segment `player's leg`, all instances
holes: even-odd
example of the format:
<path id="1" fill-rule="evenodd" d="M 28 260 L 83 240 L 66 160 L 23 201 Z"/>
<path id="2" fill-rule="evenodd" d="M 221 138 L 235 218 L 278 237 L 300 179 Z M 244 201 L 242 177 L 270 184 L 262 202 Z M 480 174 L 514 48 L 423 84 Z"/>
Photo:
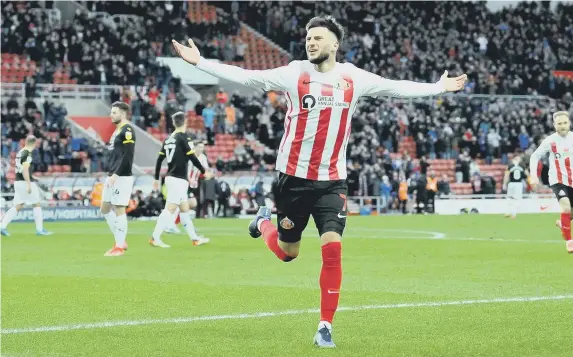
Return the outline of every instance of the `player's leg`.
<path id="1" fill-rule="evenodd" d="M 111 201 L 112 195 L 112 188 L 108 187 L 108 178 L 105 179 L 102 195 L 102 200 L 100 208 L 100 211 L 104 217 L 112 234 L 115 235 L 115 225 L 116 217 L 115 213 L 112 209 Z"/>
<path id="2" fill-rule="evenodd" d="M 15 194 L 12 203 L 12 207 L 6 212 L 2 218 L 0 229 L 0 234 L 3 236 L 11 236 L 7 230 L 9 223 L 16 217 L 18 212 L 23 208 L 26 201 L 27 193 L 27 187 L 25 182 L 21 181 L 16 181 L 14 184 L 14 188 Z"/>
<path id="3" fill-rule="evenodd" d="M 335 347 L 331 337 L 333 319 L 338 306 L 342 279 L 342 273 L 341 256 L 342 252 L 341 239 L 346 223 L 347 210 L 346 197 L 346 185 L 344 181 L 331 182 L 323 195 L 318 198 L 312 210 L 312 214 L 321 238 L 322 249 L 322 266 L 320 276 L 321 304 L 321 315 L 317 332 L 314 343 L 321 347 Z"/>
<path id="4" fill-rule="evenodd" d="M 152 238 L 150 241 L 151 245 L 164 248 L 170 247 L 164 243 L 161 238 L 161 234 L 165 231 L 167 227 L 171 226 L 174 222 L 176 212 L 181 201 L 186 199 L 186 186 L 187 182 L 185 180 L 169 176 L 165 178 L 165 182 L 167 193 L 165 208 L 160 214 L 157 220 L 155 228 L 152 234 Z M 183 182 L 183 188 L 181 187 Z"/>
<path id="5" fill-rule="evenodd" d="M 573 253 L 573 243 L 571 233 L 571 202 L 569 197 L 562 197 L 559 201 L 561 212 L 561 229 L 562 235 L 566 243 L 566 248 L 569 253 Z"/>
<path id="6" fill-rule="evenodd" d="M 111 195 L 109 201 L 112 205 L 112 209 L 115 214 L 114 233 L 115 244 L 113 248 L 104 254 L 106 256 L 119 256 L 124 255 L 124 251 L 127 247 L 126 239 L 128 231 L 128 225 L 127 221 L 126 208 L 129 204 L 134 181 L 133 177 L 123 176 L 118 176 L 113 187 L 109 188 Z M 104 197 L 105 195 L 105 188 L 104 190 Z"/>
<path id="7" fill-rule="evenodd" d="M 505 216 L 507 217 L 516 218 L 517 212 L 517 206 L 518 202 L 517 200 L 519 196 L 518 192 L 519 186 L 517 183 L 511 182 L 509 183 L 508 184 L 507 191 L 508 207 L 508 211 L 507 211 Z"/>
<path id="8" fill-rule="evenodd" d="M 9 232 L 8 232 L 7 228 L 11 221 L 16 217 L 18 212 L 24 207 L 24 203 L 20 199 L 18 196 L 17 190 L 14 198 L 12 207 L 6 212 L 2 218 L 0 226 L 0 235 L 5 236 L 10 236 Z"/>
<path id="9" fill-rule="evenodd" d="M 249 227 L 250 234 L 253 238 L 257 238 L 262 235 L 264 241 L 269 250 L 274 253 L 277 258 L 285 262 L 290 262 L 298 256 L 299 252 L 302 233 L 308 222 L 310 215 L 304 212 L 296 213 L 293 212 L 289 217 L 285 212 L 278 210 L 277 217 L 279 224 L 278 230 L 271 222 L 271 209 L 265 206 L 261 206 L 258 211 L 256 216 L 251 223 Z"/>
<path id="10" fill-rule="evenodd" d="M 276 198 L 277 212 L 277 217 L 279 224 L 278 230 L 271 222 L 271 209 L 265 206 L 260 207 L 255 218 L 251 222 L 249 226 L 249 232 L 252 238 L 257 238 L 262 235 L 266 245 L 279 259 L 285 262 L 291 261 L 297 257 L 299 253 L 301 235 L 308 222 L 310 215 L 310 208 L 314 201 L 314 197 L 311 186 L 305 191 L 306 180 L 286 175 L 281 173 L 279 179 Z M 297 188 L 297 192 L 292 190 L 293 186 Z"/>
<path id="11" fill-rule="evenodd" d="M 565 185 L 560 184 L 556 184 L 551 186 L 551 188 L 556 196 L 558 200 L 560 208 L 561 213 L 560 218 L 559 225 L 558 225 L 566 242 L 566 247 L 568 252 L 573 254 L 573 242 L 571 238 L 571 216 L 573 197 L 573 188 Z"/>
<path id="12" fill-rule="evenodd" d="M 29 194 L 30 198 L 29 202 L 32 202 L 34 206 L 33 210 L 33 214 L 36 228 L 36 234 L 42 236 L 46 236 L 54 234 L 44 229 L 43 224 L 43 214 L 40 202 L 40 196 L 37 184 L 32 182 L 31 187 L 31 193 Z"/>
<path id="13" fill-rule="evenodd" d="M 179 206 L 181 212 L 180 214 L 181 222 L 190 239 L 192 240 L 194 246 L 202 245 L 207 243 L 211 240 L 208 238 L 199 236 L 196 231 L 193 223 L 191 218 L 191 214 L 189 202 L 187 200 L 183 200 Z"/>
<path id="14" fill-rule="evenodd" d="M 150 239 L 149 243 L 153 246 L 164 248 L 169 248 L 169 246 L 162 241 L 161 236 L 167 227 L 172 224 L 174 219 L 176 210 L 177 208 L 177 204 L 168 200 L 166 203 L 164 208 L 157 219 L 155 227 L 152 234 L 152 238 Z M 169 196 L 169 189 L 168 191 L 168 198 Z"/>
<path id="15" fill-rule="evenodd" d="M 177 219 L 179 216 L 179 208 L 180 207 L 176 206 L 175 210 L 172 214 L 173 219 L 164 227 L 164 231 L 167 233 L 172 234 L 177 234 L 181 233 L 178 227 L 177 226 Z M 168 194 L 169 196 L 169 192 L 168 190 Z"/>

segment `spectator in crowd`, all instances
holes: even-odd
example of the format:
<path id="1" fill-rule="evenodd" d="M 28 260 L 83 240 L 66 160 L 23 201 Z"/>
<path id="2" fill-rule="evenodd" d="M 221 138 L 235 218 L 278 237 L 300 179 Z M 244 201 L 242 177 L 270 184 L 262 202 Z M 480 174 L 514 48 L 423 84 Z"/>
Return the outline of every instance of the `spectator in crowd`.
<path id="1" fill-rule="evenodd" d="M 443 174 L 441 179 L 438 182 L 438 186 L 437 184 L 438 190 L 438 195 L 441 199 L 442 198 L 449 196 L 451 192 L 450 181 L 447 175 Z"/>
<path id="2" fill-rule="evenodd" d="M 220 216 L 220 211 L 223 210 L 223 217 L 227 217 L 228 212 L 229 208 L 229 200 L 231 196 L 231 189 L 227 182 L 223 180 L 218 182 L 217 191 L 217 200 L 218 206 L 216 216 Z"/>
<path id="3" fill-rule="evenodd" d="M 338 19 L 350 34 L 342 47 L 341 57 L 361 68 L 394 78 L 428 82 L 439 76 L 436 67 L 443 66 L 468 74 L 469 80 L 465 90 L 469 93 L 492 94 L 541 94 L 559 98 L 571 90 L 571 83 L 560 77 L 551 77 L 550 70 L 573 68 L 573 43 L 570 39 L 573 29 L 569 20 L 573 5 L 560 2 L 553 11 L 549 7 L 549 3 L 521 2 L 497 12 L 490 11 L 486 2 L 457 2 L 452 11 L 451 3 L 443 2 L 426 3 L 414 2 L 276 2 L 240 2 L 238 6 L 243 20 L 290 52 L 295 59 L 305 58 L 304 29 L 299 25 L 306 23 L 313 16 L 331 15 Z M 216 4 L 230 11 L 231 3 Z M 527 32 L 522 31 L 524 23 L 530 24 Z M 524 49 L 528 49 L 529 56 L 523 56 Z"/>
<path id="4" fill-rule="evenodd" d="M 202 214 L 209 218 L 213 218 L 214 216 L 215 201 L 217 197 L 217 189 L 218 183 L 211 171 L 209 175 L 205 175 L 205 179 L 202 184 L 202 189 L 203 193 L 202 197 L 202 205 L 203 209 Z"/>

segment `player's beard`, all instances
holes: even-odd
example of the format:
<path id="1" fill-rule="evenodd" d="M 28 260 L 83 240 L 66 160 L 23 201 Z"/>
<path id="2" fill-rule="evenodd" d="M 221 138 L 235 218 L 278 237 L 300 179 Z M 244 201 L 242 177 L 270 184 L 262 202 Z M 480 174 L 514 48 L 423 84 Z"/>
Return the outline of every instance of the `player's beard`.
<path id="1" fill-rule="evenodd" d="M 328 59 L 329 57 L 329 53 L 323 53 L 313 59 L 309 59 L 309 61 L 313 64 L 317 65 L 322 63 Z"/>

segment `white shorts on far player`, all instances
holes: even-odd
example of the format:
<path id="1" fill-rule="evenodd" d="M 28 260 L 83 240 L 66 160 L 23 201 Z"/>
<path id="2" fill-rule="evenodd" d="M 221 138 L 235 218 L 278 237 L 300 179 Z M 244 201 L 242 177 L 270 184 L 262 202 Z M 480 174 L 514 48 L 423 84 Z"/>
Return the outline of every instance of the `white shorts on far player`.
<path id="1" fill-rule="evenodd" d="M 509 201 L 509 212 L 507 212 L 506 217 L 510 217 L 515 218 L 517 214 L 518 208 L 523 198 L 524 185 L 523 182 L 510 182 L 507 186 L 507 197 Z"/>
<path id="2" fill-rule="evenodd" d="M 30 183 L 30 192 L 28 192 L 26 181 L 14 181 L 14 187 L 15 193 L 12 206 L 4 215 L 1 222 L 0 233 L 3 236 L 10 236 L 7 230 L 9 223 L 16 217 L 18 212 L 26 205 L 34 205 L 33 212 L 36 228 L 36 234 L 41 236 L 54 234 L 43 229 L 43 213 L 40 204 L 40 193 L 37 185 L 34 181 Z"/>
<path id="3" fill-rule="evenodd" d="M 165 229 L 169 227 L 173 224 L 177 214 L 176 210 L 179 208 L 180 212 L 179 214 L 181 222 L 190 238 L 195 246 L 201 245 L 209 242 L 208 238 L 198 236 L 196 232 L 190 216 L 189 206 L 187 200 L 188 181 L 177 177 L 168 176 L 165 180 L 166 189 L 167 191 L 166 206 L 159 216 L 150 241 L 150 245 L 169 249 L 169 245 L 165 244 L 161 239 L 161 235 Z"/>

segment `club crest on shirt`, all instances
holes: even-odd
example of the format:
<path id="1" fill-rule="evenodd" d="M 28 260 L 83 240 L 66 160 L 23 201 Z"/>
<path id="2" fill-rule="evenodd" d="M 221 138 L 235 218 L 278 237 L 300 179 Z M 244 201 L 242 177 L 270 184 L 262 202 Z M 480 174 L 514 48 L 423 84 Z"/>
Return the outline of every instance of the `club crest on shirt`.
<path id="1" fill-rule="evenodd" d="M 341 90 L 346 90 L 350 88 L 350 83 L 346 80 L 344 78 L 340 78 L 338 82 L 335 84 L 335 88 Z"/>
<path id="2" fill-rule="evenodd" d="M 133 137 L 132 133 L 130 132 L 132 131 L 126 131 L 125 135 L 125 139 L 127 140 L 131 140 Z"/>
<path id="3" fill-rule="evenodd" d="M 280 225 L 283 229 L 288 230 L 294 228 L 294 222 L 292 222 L 287 216 L 280 221 Z"/>

